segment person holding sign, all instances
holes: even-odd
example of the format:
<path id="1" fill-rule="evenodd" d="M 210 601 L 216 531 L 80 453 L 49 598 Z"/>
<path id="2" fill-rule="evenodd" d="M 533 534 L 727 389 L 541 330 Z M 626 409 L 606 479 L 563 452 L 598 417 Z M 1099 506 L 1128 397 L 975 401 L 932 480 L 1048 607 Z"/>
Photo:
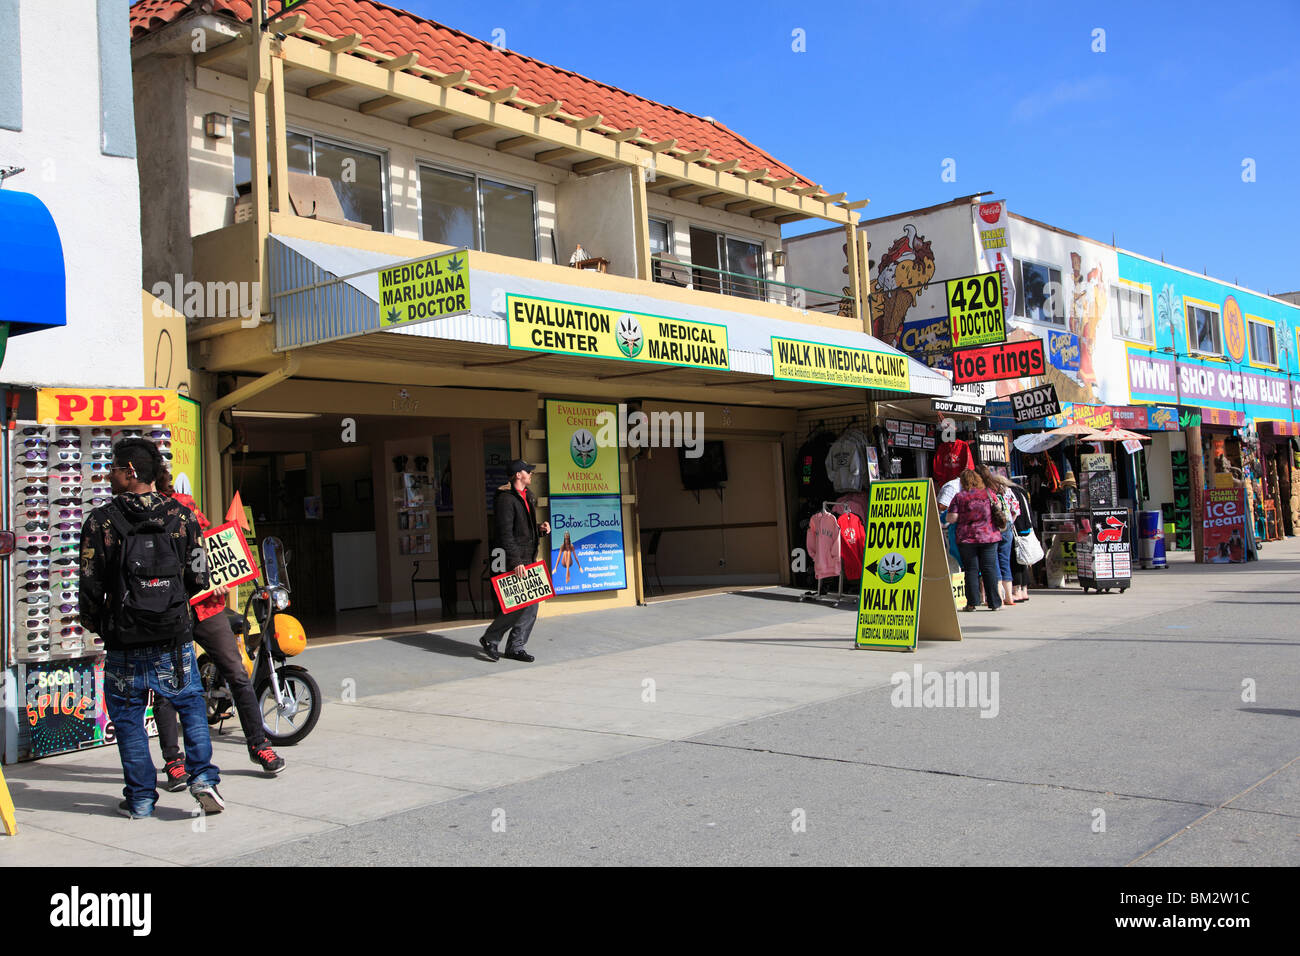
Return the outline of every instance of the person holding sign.
<path id="1" fill-rule="evenodd" d="M 194 639 L 215 662 L 229 688 L 247 744 L 251 761 L 260 765 L 267 774 L 276 775 L 284 769 L 286 761 L 274 751 L 267 739 L 261 714 L 249 675 L 243 664 L 236 638 L 225 612 L 226 598 L 230 588 L 223 584 L 193 606 L 196 619 L 193 630 Z M 154 712 L 164 763 L 165 788 L 173 793 L 186 787 L 186 772 L 178 735 L 180 727 L 177 711 L 164 697 L 155 699 Z M 193 512 L 202 530 L 210 527 L 210 522 L 189 495 L 179 493 L 172 488 L 170 476 L 165 470 L 158 475 L 157 488 Z"/>
<path id="2" fill-rule="evenodd" d="M 115 725 L 125 784 L 119 810 L 133 820 L 151 817 L 158 798 L 156 770 L 151 758 L 144 720 L 149 694 L 169 700 L 180 716 L 186 739 L 186 763 L 190 792 L 205 813 L 219 813 L 225 805 L 217 789 L 219 770 L 214 764 L 205 703 L 191 639 L 190 597 L 208 589 L 208 579 L 202 536 L 197 519 L 190 510 L 156 490 L 154 484 L 164 467 L 158 447 L 145 438 L 127 438 L 116 443 L 109 475 L 114 497 L 110 503 L 91 511 L 81 530 L 79 612 L 85 626 L 102 637 L 105 643 L 104 692 L 109 715 Z"/>
<path id="3" fill-rule="evenodd" d="M 506 564 L 519 579 L 524 576 L 526 566 L 536 561 L 540 534 L 550 534 L 549 522 L 538 523 L 536 516 L 537 500 L 529 488 L 535 466 L 522 460 L 514 460 L 510 466 L 511 482 L 497 489 L 494 505 L 498 546 L 505 550 Z M 537 616 L 538 604 L 532 603 L 516 610 L 499 612 L 479 641 L 489 660 L 496 662 L 502 655 L 497 646 L 503 635 L 508 635 L 504 656 L 508 659 L 531 663 L 536 658 L 524 650 Z"/>

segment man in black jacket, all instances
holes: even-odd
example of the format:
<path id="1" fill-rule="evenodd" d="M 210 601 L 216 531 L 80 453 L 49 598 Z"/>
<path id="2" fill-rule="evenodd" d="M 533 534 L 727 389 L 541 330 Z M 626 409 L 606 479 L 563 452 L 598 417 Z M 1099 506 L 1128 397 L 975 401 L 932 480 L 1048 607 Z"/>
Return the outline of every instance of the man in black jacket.
<path id="1" fill-rule="evenodd" d="M 510 466 L 512 481 L 497 490 L 494 507 L 497 533 L 497 545 L 505 551 L 506 565 L 517 577 L 523 577 L 525 566 L 536 561 L 540 534 L 550 534 L 549 522 L 538 522 L 536 516 L 537 500 L 529 488 L 535 466 L 522 460 L 515 460 Z M 489 660 L 496 662 L 502 656 L 497 647 L 501 636 L 509 632 L 504 656 L 509 659 L 531 663 L 535 658 L 524 649 L 537 616 L 538 604 L 533 604 L 509 613 L 498 613 L 479 642 Z"/>
<path id="2" fill-rule="evenodd" d="M 105 639 L 104 692 L 109 716 L 113 719 L 125 783 L 119 810 L 133 820 L 150 817 L 159 796 L 144 721 L 150 691 L 169 700 L 181 718 L 186 741 L 185 755 L 191 793 L 205 813 L 219 813 L 225 805 L 217 789 L 219 770 L 214 764 L 205 704 L 192 643 L 188 598 L 207 589 L 208 581 L 202 534 L 194 513 L 153 486 L 164 465 L 158 448 L 146 438 L 125 438 L 115 445 L 110 475 L 114 501 L 91 512 L 82 527 L 79 608 L 82 624 Z"/>

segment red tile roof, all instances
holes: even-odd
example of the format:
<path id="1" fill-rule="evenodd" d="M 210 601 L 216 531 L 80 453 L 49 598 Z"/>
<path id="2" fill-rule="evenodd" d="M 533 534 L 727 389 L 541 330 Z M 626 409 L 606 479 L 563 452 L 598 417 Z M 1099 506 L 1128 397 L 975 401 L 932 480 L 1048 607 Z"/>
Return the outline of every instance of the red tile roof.
<path id="1" fill-rule="evenodd" d="M 691 151 L 708 147 L 707 163 L 738 159 L 742 170 L 770 169 L 772 178 L 797 177 L 801 186 L 813 184 L 726 126 L 499 47 L 440 24 L 372 0 L 314 0 L 295 12 L 305 15 L 307 28 L 336 37 L 359 33 L 364 37 L 363 45 L 391 57 L 417 51 L 420 66 L 446 73 L 469 69 L 471 82 L 493 88 L 518 85 L 519 97 L 539 103 L 561 100 L 564 110 L 575 115 L 602 114 L 606 125 L 620 129 L 641 126 L 644 136 L 653 141 L 676 138 L 680 149 Z M 224 14 L 246 22 L 253 16 L 250 0 L 137 0 L 130 9 L 131 36 L 138 39 L 175 21 L 191 12 Z"/>

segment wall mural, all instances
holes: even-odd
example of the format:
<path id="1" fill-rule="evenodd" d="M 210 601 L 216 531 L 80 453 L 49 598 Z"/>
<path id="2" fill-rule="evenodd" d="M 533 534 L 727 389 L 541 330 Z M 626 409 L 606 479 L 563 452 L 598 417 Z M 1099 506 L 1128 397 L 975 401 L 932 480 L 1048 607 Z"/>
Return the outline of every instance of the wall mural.
<path id="1" fill-rule="evenodd" d="M 895 239 L 878 263 L 874 290 L 870 296 L 873 335 L 892 347 L 897 347 L 906 316 L 934 276 L 936 268 L 935 256 L 930 244 L 910 222 L 903 227 L 903 235 Z"/>

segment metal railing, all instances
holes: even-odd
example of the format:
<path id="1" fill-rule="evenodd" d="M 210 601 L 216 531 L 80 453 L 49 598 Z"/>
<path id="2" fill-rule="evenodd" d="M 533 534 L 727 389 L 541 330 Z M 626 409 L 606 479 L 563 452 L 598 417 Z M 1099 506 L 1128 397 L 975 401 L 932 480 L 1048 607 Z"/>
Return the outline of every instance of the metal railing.
<path id="1" fill-rule="evenodd" d="M 710 267 L 693 264 L 673 257 L 656 255 L 652 257 L 652 277 L 654 281 L 699 290 L 784 305 L 795 309 L 836 314 L 847 297 L 842 294 Z M 853 308 L 851 300 L 845 305 L 851 314 Z"/>

